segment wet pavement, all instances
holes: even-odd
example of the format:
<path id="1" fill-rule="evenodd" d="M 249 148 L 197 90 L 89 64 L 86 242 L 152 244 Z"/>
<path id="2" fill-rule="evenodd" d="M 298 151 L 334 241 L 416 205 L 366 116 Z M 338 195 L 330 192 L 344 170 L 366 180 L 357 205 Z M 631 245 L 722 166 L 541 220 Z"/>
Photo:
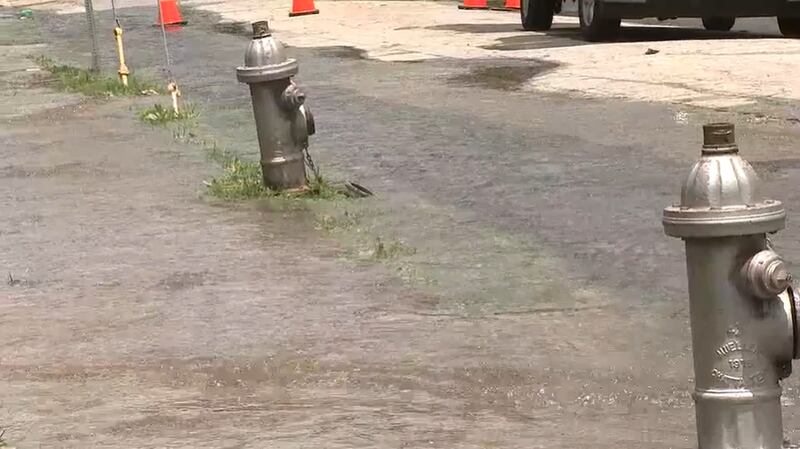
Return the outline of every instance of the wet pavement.
<path id="1" fill-rule="evenodd" d="M 758 109 L 724 112 L 517 92 L 514 86 L 548 69 L 537 61 L 503 60 L 390 63 L 366 60 L 356 49 L 338 48 L 291 48 L 318 124 L 311 151 L 328 175 L 365 184 L 378 195 L 367 201 L 313 206 L 311 211 L 281 212 L 263 203 L 229 206 L 198 198 L 202 180 L 215 173 L 199 149 L 135 122 L 133 111 L 152 100 L 83 104 L 5 122 L 0 135 L 0 182 L 7 185 L 0 248 L 2 266 L 17 279 L 0 287 L 4 297 L 0 378 L 4 393 L 1 424 L 18 447 L 136 447 L 523 448 L 694 448 L 686 290 L 681 243 L 663 236 L 659 220 L 662 207 L 676 201 L 681 179 L 699 151 L 700 125 L 707 120 L 729 119 L 737 122 L 743 153 L 764 177 L 766 192 L 798 212 L 797 126 Z M 254 159 L 258 153 L 247 90 L 234 79 L 247 42 L 245 25 L 218 25 L 214 16 L 185 10 L 190 26 L 168 35 L 174 76 L 201 115 L 199 133 L 216 137 L 224 147 Z M 154 77 L 164 77 L 164 56 L 150 10 L 121 9 L 129 67 Z M 46 53 L 73 65 L 88 63 L 82 16 L 38 16 Z M 379 262 L 359 255 L 378 238 L 414 249 L 396 258 Z M 800 260 L 796 219 L 775 243 L 788 260 Z M 357 222 L 328 234 L 315 228 L 315 213 L 342 220 L 345 212 Z M 785 425 L 790 437 L 799 437 L 800 414 L 788 406 Z M 788 381 L 787 406 L 798 401 L 797 380 Z M 114 65 L 110 38 L 103 58 L 107 69 Z M 102 30 L 110 37 L 111 13 L 102 13 Z"/>

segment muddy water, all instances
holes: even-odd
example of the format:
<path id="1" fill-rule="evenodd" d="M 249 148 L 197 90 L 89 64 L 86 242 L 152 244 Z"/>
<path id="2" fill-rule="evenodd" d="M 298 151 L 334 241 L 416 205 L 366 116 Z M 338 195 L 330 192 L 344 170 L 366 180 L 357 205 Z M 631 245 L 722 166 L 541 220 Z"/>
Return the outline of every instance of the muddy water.
<path id="1" fill-rule="evenodd" d="M 661 238 L 656 212 L 672 195 L 669 179 L 694 152 L 680 127 L 663 126 L 662 134 L 598 132 L 596 126 L 564 130 L 564 116 L 596 117 L 607 105 L 548 97 L 546 111 L 538 99 L 445 84 L 464 70 L 451 63 L 376 65 L 346 52 L 293 49 L 311 90 L 308 103 L 320 112 L 315 154 L 329 173 L 363 181 L 379 195 L 368 202 L 310 206 L 310 211 L 290 211 L 261 204 L 223 205 L 202 197 L 202 181 L 216 173 L 199 149 L 136 123 L 132 111 L 148 102 L 89 103 L 18 118 L 0 129 L 1 265 L 13 279 L 0 287 L 2 416 L 8 439 L 19 447 L 422 448 L 693 448 L 693 414 L 687 390 L 691 378 L 680 244 Z M 233 72 L 246 42 L 235 26 L 214 30 L 213 18 L 189 14 L 192 26 L 170 36 L 177 76 L 187 97 L 202 111 L 201 131 L 215 134 L 223 145 L 253 158 L 256 149 L 246 89 L 236 84 Z M 163 66 L 150 11 L 122 10 L 132 67 L 156 75 Z M 80 17 L 41 17 L 47 40 L 61 39 L 47 50 L 66 61 L 82 61 L 86 50 Z M 643 128 L 671 117 L 669 111 L 629 104 L 609 113 Z M 361 253 L 378 238 L 401 242 L 415 250 L 396 259 L 377 261 Z M 326 234 L 318 229 L 317 213 L 342 214 L 343 209 L 359 217 L 355 225 Z M 786 426 L 792 437 L 800 419 L 789 407 Z M 768 187 L 773 191 L 794 172 L 781 171 Z M 786 402 L 798 400 L 793 381 Z M 108 46 L 103 59 L 110 66 L 114 51 Z M 435 78 L 442 84 L 413 86 Z M 619 169 L 632 175 L 619 181 Z M 620 244 L 620 227 L 629 239 Z"/>

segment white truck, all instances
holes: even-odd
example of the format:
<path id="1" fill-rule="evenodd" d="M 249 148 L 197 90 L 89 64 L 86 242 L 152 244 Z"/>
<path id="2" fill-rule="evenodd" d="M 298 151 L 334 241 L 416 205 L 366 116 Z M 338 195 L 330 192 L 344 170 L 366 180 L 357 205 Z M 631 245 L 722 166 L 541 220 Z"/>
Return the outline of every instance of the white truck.
<path id="1" fill-rule="evenodd" d="M 776 17 L 781 32 L 785 37 L 800 38 L 800 0 L 521 0 L 521 19 L 524 29 L 531 31 L 545 31 L 551 28 L 554 13 L 569 12 L 577 12 L 583 37 L 589 41 L 600 41 L 613 38 L 619 29 L 622 19 L 639 19 L 646 18 L 673 19 L 681 17 L 701 18 L 706 29 L 717 31 L 729 31 L 733 26 L 737 17 Z"/>

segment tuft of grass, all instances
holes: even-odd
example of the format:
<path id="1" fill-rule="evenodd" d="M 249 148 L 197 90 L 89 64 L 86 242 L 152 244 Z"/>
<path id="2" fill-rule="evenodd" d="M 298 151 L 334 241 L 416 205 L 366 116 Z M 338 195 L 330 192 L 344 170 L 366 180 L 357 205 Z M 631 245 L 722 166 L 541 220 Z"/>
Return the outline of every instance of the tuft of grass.
<path id="1" fill-rule="evenodd" d="M 359 224 L 363 214 L 359 212 L 351 212 L 346 210 L 340 215 L 335 215 L 325 214 L 318 217 L 316 227 L 319 230 L 323 230 L 327 232 L 332 233 L 339 231 L 347 231 L 356 228 Z"/>
<path id="2" fill-rule="evenodd" d="M 56 64 L 53 60 L 44 56 L 40 56 L 34 59 L 40 67 L 53 75 L 56 86 L 62 90 L 79 93 L 94 97 L 106 97 L 152 95 L 162 93 L 162 89 L 152 82 L 141 80 L 130 74 L 128 78 L 128 86 L 123 86 L 117 77 L 94 73 L 85 69 L 67 65 Z"/>
<path id="3" fill-rule="evenodd" d="M 223 164 L 223 176 L 212 179 L 207 185 L 209 193 L 218 198 L 226 200 L 243 200 L 260 198 L 268 196 L 274 196 L 274 193 L 264 187 L 262 178 L 261 169 L 258 163 L 243 161 L 234 157 L 230 157 L 230 159 Z"/>
<path id="4" fill-rule="evenodd" d="M 177 113 L 170 107 L 166 107 L 160 104 L 154 104 L 153 106 L 144 109 L 138 112 L 138 117 L 145 123 L 155 126 L 165 126 L 170 123 L 179 121 L 184 122 L 195 119 L 198 115 L 193 106 L 186 104 Z M 184 125 L 183 130 L 186 131 L 188 127 Z M 174 138 L 177 137 L 173 131 Z"/>
<path id="5" fill-rule="evenodd" d="M 238 201 L 265 198 L 280 198 L 288 200 L 334 200 L 348 198 L 346 191 L 332 184 L 321 176 L 314 176 L 308 181 L 307 190 L 286 192 L 268 189 L 264 186 L 260 163 L 243 160 L 228 150 L 220 147 L 214 140 L 201 142 L 210 160 L 221 165 L 223 169 L 223 174 L 206 183 L 209 192 L 212 196 L 225 200 Z M 173 137 L 193 140 L 193 134 L 185 130 L 178 130 L 173 132 Z"/>
<path id="6" fill-rule="evenodd" d="M 416 253 L 415 249 L 399 241 L 384 242 L 380 237 L 377 237 L 375 241 L 374 246 L 371 252 L 373 258 L 377 260 L 381 260 L 394 259 L 403 256 L 409 256 Z"/>
<path id="7" fill-rule="evenodd" d="M 305 196 L 316 199 L 327 200 L 333 200 L 347 198 L 348 196 L 343 190 L 333 185 L 321 176 L 313 176 L 308 183 L 309 190 Z"/>
<path id="8" fill-rule="evenodd" d="M 320 177 L 309 182 L 307 190 L 298 191 L 280 191 L 268 189 L 264 186 L 261 168 L 259 163 L 243 160 L 213 146 L 210 158 L 220 161 L 223 166 L 223 172 L 222 176 L 214 178 L 206 184 L 211 195 L 221 199 L 239 201 L 269 197 L 291 199 L 330 200 L 346 198 L 346 194 Z"/>
<path id="9" fill-rule="evenodd" d="M 182 123 L 172 129 L 173 139 L 185 143 L 195 143 L 197 136 L 193 130 L 194 126 L 190 123 Z"/>

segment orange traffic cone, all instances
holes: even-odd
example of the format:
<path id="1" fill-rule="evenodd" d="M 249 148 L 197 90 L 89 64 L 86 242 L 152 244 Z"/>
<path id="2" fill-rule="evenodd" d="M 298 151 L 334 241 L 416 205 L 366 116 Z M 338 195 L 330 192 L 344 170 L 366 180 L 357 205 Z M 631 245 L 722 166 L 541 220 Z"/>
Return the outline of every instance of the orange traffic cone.
<path id="1" fill-rule="evenodd" d="M 512 11 L 519 10 L 520 8 L 520 0 L 505 0 L 505 3 L 503 7 L 496 8 L 492 8 L 493 10 L 504 11 Z"/>
<path id="2" fill-rule="evenodd" d="M 487 0 L 464 0 L 463 4 L 458 5 L 458 9 L 473 10 L 484 10 L 489 9 L 488 5 Z"/>
<path id="3" fill-rule="evenodd" d="M 319 10 L 315 8 L 314 0 L 293 0 L 292 5 L 292 9 L 289 14 L 289 17 L 301 16 L 305 15 L 318 14 Z"/>
<path id="4" fill-rule="evenodd" d="M 185 25 L 187 22 L 182 17 L 176 0 L 159 0 L 159 13 L 157 25 Z"/>

